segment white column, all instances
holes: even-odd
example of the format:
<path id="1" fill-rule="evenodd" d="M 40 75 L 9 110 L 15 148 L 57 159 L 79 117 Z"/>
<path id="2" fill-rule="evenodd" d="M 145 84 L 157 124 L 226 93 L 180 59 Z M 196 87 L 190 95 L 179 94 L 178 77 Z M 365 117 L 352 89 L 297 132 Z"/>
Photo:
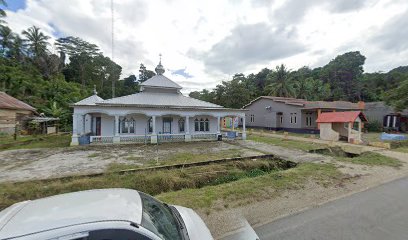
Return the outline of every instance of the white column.
<path id="1" fill-rule="evenodd" d="M 246 140 L 246 118 L 244 114 L 242 121 L 243 125 L 242 129 L 243 129 L 242 135 L 242 139 L 245 140 Z"/>
<path id="2" fill-rule="evenodd" d="M 219 115 L 217 118 L 217 134 L 218 134 L 222 133 L 220 131 L 221 126 L 220 128 L 220 121 L 221 117 Z"/>
<path id="3" fill-rule="evenodd" d="M 70 145 L 72 146 L 79 145 L 78 136 L 78 132 L 77 128 L 78 122 L 77 123 L 78 119 L 78 114 L 74 114 L 72 115 L 73 117 L 73 128 L 72 139 Z"/>
<path id="4" fill-rule="evenodd" d="M 156 144 L 158 139 L 157 137 L 156 126 L 156 116 L 152 116 L 152 126 L 153 124 L 152 129 L 151 142 L 152 144 Z"/>
<path id="5" fill-rule="evenodd" d="M 189 116 L 186 116 L 185 119 L 185 141 L 187 142 L 191 141 L 190 127 L 189 124 Z"/>
<path id="6" fill-rule="evenodd" d="M 114 136 L 113 141 L 114 143 L 118 143 L 120 142 L 119 129 L 119 115 L 115 115 L 114 118 L 115 116 L 114 123 Z"/>
<path id="7" fill-rule="evenodd" d="M 358 141 L 360 144 L 362 140 L 361 136 L 362 132 L 362 123 L 360 120 L 358 123 L 358 137 L 359 137 Z"/>
<path id="8" fill-rule="evenodd" d="M 85 134 L 86 132 L 86 114 L 82 115 L 82 134 Z"/>

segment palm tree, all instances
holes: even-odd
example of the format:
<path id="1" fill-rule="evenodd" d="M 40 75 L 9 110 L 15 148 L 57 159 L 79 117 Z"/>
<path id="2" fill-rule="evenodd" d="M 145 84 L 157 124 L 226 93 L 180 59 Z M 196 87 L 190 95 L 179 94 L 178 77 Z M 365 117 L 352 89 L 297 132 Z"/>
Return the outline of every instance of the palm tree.
<path id="1" fill-rule="evenodd" d="M 42 33 L 38 27 L 34 26 L 32 26 L 32 27 L 28 29 L 23 31 L 22 34 L 27 38 L 25 39 L 28 43 L 29 48 L 35 57 L 37 57 L 43 54 L 47 51 L 47 47 L 49 44 L 48 39 L 50 39 L 50 37 Z"/>
<path id="2" fill-rule="evenodd" d="M 6 17 L 6 11 L 5 13 L 4 9 L 0 8 L 0 18 Z M 6 0 L 0 0 L 0 7 L 1 5 L 3 6 L 7 6 L 6 2 L 4 1 Z M 5 21 L 0 19 L 0 26 L 2 26 L 1 24 L 5 23 Z"/>
<path id="3" fill-rule="evenodd" d="M 24 40 L 17 34 L 13 34 L 13 41 L 10 47 L 10 53 L 11 57 L 15 58 L 16 60 L 20 61 L 23 59 L 24 53 Z"/>
<path id="4" fill-rule="evenodd" d="M 289 72 L 286 68 L 285 65 L 281 64 L 281 65 L 276 67 L 276 71 L 271 74 L 269 74 L 268 79 L 271 83 L 266 87 L 266 91 L 267 91 L 269 95 L 281 97 L 292 97 L 294 96 L 294 92 L 291 82 L 290 84 Z"/>
<path id="5" fill-rule="evenodd" d="M 12 37 L 13 37 L 12 31 L 9 27 L 5 26 L 0 26 L 0 43 L 1 47 L 3 50 L 10 47 L 12 41 Z"/>

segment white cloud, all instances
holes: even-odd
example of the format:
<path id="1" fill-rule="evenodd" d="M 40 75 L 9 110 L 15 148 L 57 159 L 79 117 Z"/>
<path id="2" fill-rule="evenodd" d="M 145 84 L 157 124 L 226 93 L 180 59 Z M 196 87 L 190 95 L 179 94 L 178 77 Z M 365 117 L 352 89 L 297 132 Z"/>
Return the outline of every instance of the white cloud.
<path id="1" fill-rule="evenodd" d="M 205 88 L 213 87 L 236 72 L 248 73 L 258 71 L 265 67 L 273 68 L 276 64 L 285 63 L 291 70 L 306 65 L 314 67 L 323 65 L 339 54 L 349 51 L 360 50 L 367 58 L 365 69 L 369 71 L 387 70 L 407 62 L 407 44 L 401 42 L 396 31 L 386 29 L 396 23 L 404 27 L 404 21 L 398 19 L 405 17 L 408 10 L 408 2 L 401 0 L 337 0 L 331 1 L 313 0 L 300 4 L 291 0 L 272 0 L 234 1 L 230 0 L 204 1 L 173 0 L 169 1 L 127 0 L 115 0 L 115 61 L 123 67 L 123 76 L 138 74 L 139 65 L 143 62 L 148 68 L 153 70 L 158 61 L 158 54 L 163 53 L 163 65 L 169 69 L 184 69 L 192 78 L 166 72 L 168 76 L 185 87 L 185 92 Z M 26 8 L 15 12 L 8 12 L 7 21 L 14 31 L 19 32 L 33 25 L 40 27 L 44 32 L 50 35 L 77 36 L 98 45 L 108 57 L 111 53 L 111 21 L 110 0 L 27 0 Z M 238 30 L 248 31 L 252 36 L 237 36 Z M 397 52 L 386 48 L 395 43 L 399 43 Z M 259 51 L 266 48 L 265 53 Z"/>

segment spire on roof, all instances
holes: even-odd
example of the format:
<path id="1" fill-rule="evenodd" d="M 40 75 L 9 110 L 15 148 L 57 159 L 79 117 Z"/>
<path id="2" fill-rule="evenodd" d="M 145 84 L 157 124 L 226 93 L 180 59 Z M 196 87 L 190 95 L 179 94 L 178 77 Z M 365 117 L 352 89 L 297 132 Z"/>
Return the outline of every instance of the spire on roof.
<path id="1" fill-rule="evenodd" d="M 93 91 L 94 95 L 97 95 L 96 85 L 94 85 L 94 87 Z"/>
<path id="2" fill-rule="evenodd" d="M 165 70 L 162 64 L 161 63 L 161 58 L 162 54 L 159 54 L 160 59 L 159 63 L 155 69 L 156 73 L 159 75 L 164 75 L 162 74 L 166 71 Z"/>

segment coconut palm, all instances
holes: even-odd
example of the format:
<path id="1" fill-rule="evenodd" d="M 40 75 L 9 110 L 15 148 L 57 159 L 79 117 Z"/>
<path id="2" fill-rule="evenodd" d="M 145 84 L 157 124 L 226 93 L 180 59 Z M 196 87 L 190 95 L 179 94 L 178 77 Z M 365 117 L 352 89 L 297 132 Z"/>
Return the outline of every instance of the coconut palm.
<path id="1" fill-rule="evenodd" d="M 24 55 L 24 50 L 25 52 L 24 45 L 24 40 L 17 34 L 13 34 L 13 39 L 12 43 L 10 47 L 10 55 L 11 57 L 16 59 L 19 61 L 21 61 L 23 59 Z"/>
<path id="2" fill-rule="evenodd" d="M 276 71 L 272 72 L 274 73 L 269 74 L 268 79 L 270 83 L 266 88 L 267 93 L 272 96 L 285 97 L 292 97 L 294 96 L 294 92 L 289 76 L 289 72 L 285 66 L 285 65 L 281 64 L 281 65 L 276 67 Z"/>
<path id="3" fill-rule="evenodd" d="M 13 35 L 12 31 L 9 27 L 5 26 L 0 26 L 0 44 L 3 51 L 8 48 L 9 48 L 12 42 Z"/>
<path id="4" fill-rule="evenodd" d="M 49 44 L 47 40 L 51 38 L 50 37 L 41 32 L 39 27 L 33 26 L 28 29 L 23 31 L 22 34 L 27 38 L 25 39 L 28 43 L 28 46 L 32 54 L 36 57 L 37 57 L 47 52 L 47 47 Z"/>
<path id="5" fill-rule="evenodd" d="M 6 2 L 4 1 L 6 0 L 0 0 L 0 23 L 0 27 L 3 27 L 3 23 L 4 24 L 7 22 L 1 19 L 2 18 L 6 17 L 6 13 L 2 7 L 1 6 L 7 6 Z"/>

